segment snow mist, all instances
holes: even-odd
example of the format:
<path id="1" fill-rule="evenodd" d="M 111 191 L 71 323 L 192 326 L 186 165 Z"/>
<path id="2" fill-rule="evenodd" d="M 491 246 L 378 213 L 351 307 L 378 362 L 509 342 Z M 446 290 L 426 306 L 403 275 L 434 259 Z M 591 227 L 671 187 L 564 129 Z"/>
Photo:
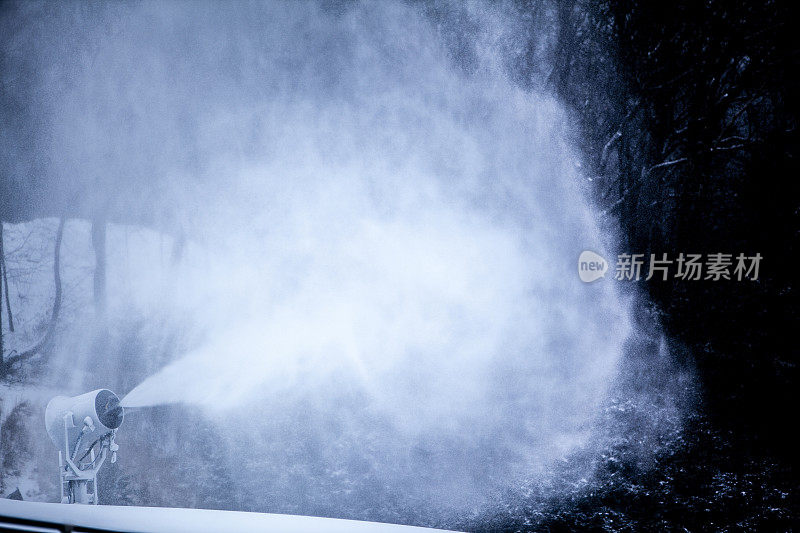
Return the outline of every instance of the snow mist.
<path id="1" fill-rule="evenodd" d="M 162 237 L 142 238 L 123 262 L 121 232 L 109 232 L 109 316 L 121 317 L 132 305 L 165 327 L 191 328 L 191 349 L 153 363 L 161 368 L 129 392 L 122 403 L 129 408 L 178 403 L 199 406 L 230 440 L 230 449 L 257 471 L 259 463 L 277 462 L 310 478 L 339 467 L 326 490 L 345 492 L 354 478 L 367 475 L 401 506 L 427 505 L 441 512 L 475 510 L 505 486 L 545 471 L 550 463 L 583 442 L 614 372 L 630 327 L 624 302 L 607 280 L 583 285 L 576 274 L 577 257 L 585 248 L 604 254 L 606 244 L 585 195 L 578 157 L 570 145 L 567 116 L 552 96 L 523 90 L 508 79 L 502 57 L 515 49 L 508 35 L 515 30 L 499 10 L 475 5 L 436 15 L 412 6 L 384 3 L 320 7 L 308 4 L 240 5 L 220 4 L 112 5 L 88 16 L 79 32 L 89 40 L 64 51 L 54 50 L 52 62 L 71 73 L 60 99 L 49 102 L 53 126 L 48 142 L 64 179 L 87 179 L 87 196 L 137 214 L 181 252 L 167 265 L 148 254 Z M 462 17 L 469 36 L 456 51 L 446 37 L 447 17 Z M 270 489 L 288 499 L 311 486 L 288 477 L 270 480 Z M 245 474 L 243 482 L 256 495 L 263 479 Z M 359 464 L 338 459 L 355 455 Z"/>

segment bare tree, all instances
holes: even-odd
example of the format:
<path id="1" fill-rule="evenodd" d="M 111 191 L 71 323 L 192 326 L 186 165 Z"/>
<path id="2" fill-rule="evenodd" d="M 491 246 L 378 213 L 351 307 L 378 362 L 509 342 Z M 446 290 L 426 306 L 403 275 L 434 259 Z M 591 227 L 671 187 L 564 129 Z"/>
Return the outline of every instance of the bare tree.
<path id="1" fill-rule="evenodd" d="M 47 329 L 42 338 L 32 347 L 20 353 L 12 354 L 0 364 L 0 376 L 8 376 L 13 370 L 13 366 L 18 363 L 28 359 L 39 353 L 44 353 L 50 346 L 53 339 L 61 308 L 62 298 L 62 286 L 60 272 L 60 252 L 66 218 L 61 216 L 55 238 L 53 270 L 55 291 L 53 306 Z"/>

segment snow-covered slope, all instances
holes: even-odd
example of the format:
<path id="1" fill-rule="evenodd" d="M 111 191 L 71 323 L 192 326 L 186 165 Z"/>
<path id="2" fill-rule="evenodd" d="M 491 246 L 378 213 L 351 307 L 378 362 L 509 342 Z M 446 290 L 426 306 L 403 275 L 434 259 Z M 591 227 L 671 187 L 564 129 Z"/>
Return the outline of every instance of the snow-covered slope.
<path id="1" fill-rule="evenodd" d="M 51 525 L 62 531 L 65 524 L 75 526 L 76 530 L 82 528 L 143 533 L 169 532 L 174 533 L 193 533 L 234 531 L 239 532 L 279 532 L 283 533 L 306 532 L 336 532 L 349 533 L 370 532 L 405 533 L 442 531 L 432 529 L 381 523 L 302 516 L 197 509 L 77 505 L 17 501 L 0 499 L 0 531 L 11 525 L 6 522 L 7 518 L 23 519 L 40 526 Z"/>

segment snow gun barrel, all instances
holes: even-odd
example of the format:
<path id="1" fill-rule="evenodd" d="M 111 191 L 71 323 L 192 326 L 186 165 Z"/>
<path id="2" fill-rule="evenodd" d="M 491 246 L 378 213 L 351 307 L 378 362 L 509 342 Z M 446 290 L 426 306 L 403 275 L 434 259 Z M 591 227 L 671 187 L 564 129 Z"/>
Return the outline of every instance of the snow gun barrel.
<path id="1" fill-rule="evenodd" d="M 70 397 L 58 396 L 50 400 L 45 410 L 45 425 L 50 438 L 59 450 L 62 503 L 98 503 L 96 476 L 106 457 L 107 453 L 111 452 L 111 461 L 115 462 L 118 447 L 114 441 L 116 431 L 122 424 L 124 417 L 124 410 L 117 395 L 107 389 L 98 389 L 81 395 Z"/>

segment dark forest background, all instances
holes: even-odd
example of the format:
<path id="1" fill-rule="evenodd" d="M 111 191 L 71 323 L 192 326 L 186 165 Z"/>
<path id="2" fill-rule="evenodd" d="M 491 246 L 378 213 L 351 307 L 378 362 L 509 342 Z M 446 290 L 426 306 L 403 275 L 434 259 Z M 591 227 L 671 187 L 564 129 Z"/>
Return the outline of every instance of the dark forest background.
<path id="1" fill-rule="evenodd" d="M 582 139 L 598 178 L 597 196 L 608 214 L 618 220 L 625 239 L 621 249 L 643 254 L 716 253 L 760 253 L 764 258 L 762 274 L 756 283 L 659 281 L 655 278 L 645 287 L 671 337 L 684 345 L 704 384 L 709 412 L 720 425 L 757 440 L 758 447 L 782 454 L 794 451 L 784 426 L 792 418 L 797 352 L 789 337 L 797 323 L 797 303 L 792 270 L 798 242 L 798 53 L 791 34 L 796 30 L 789 2 L 678 2 L 662 3 L 621 1 L 605 3 L 560 3 L 560 59 L 550 79 L 584 124 Z M 598 95 L 614 95 L 609 99 L 596 99 Z"/>
<path id="2" fill-rule="evenodd" d="M 668 2 L 622 0 L 615 2 L 559 1 L 554 21 L 539 1 L 516 2 L 518 14 L 533 25 L 557 27 L 552 65 L 544 83 L 565 102 L 579 125 L 577 140 L 585 155 L 597 200 L 609 226 L 619 226 L 621 251 L 647 254 L 726 253 L 764 256 L 758 281 L 639 281 L 639 320 L 664 327 L 674 364 L 692 370 L 699 380 L 701 404 L 685 424 L 680 444 L 659 457 L 655 468 L 640 469 L 627 441 L 607 453 L 594 489 L 566 492 L 550 502 L 547 513 L 518 500 L 483 520 L 489 530 L 569 530 L 595 528 L 626 530 L 792 530 L 798 515 L 796 462 L 797 292 L 794 282 L 800 211 L 798 188 L 798 50 L 793 1 L 680 0 Z M 37 183 L 2 174 L 0 178 L 0 221 L 14 222 L 47 216 L 81 216 L 93 220 L 100 243 L 106 220 L 124 219 L 124 213 L 63 213 L 63 205 L 33 201 L 41 192 Z M 522 87 L 543 82 L 534 75 L 536 53 L 532 49 L 508 59 L 510 72 Z M 8 358 L 0 366 L 3 379 L 15 380 Z"/>
<path id="3" fill-rule="evenodd" d="M 797 295 L 794 267 L 798 252 L 800 201 L 798 154 L 798 71 L 797 22 L 792 2 L 698 1 L 654 2 L 623 0 L 614 2 L 564 1 L 558 2 L 558 38 L 553 69 L 548 81 L 573 111 L 583 130 L 578 140 L 591 161 L 597 199 L 608 217 L 620 224 L 624 252 L 676 256 L 680 253 L 759 253 L 764 257 L 758 282 L 653 280 L 642 283 L 641 319 L 659 322 L 667 332 L 676 364 L 694 368 L 701 387 L 702 406 L 685 427 L 683 445 L 663 460 L 657 469 L 642 473 L 631 465 L 608 463 L 608 482 L 588 498 L 562 499 L 560 512 L 518 523 L 513 527 L 537 526 L 555 531 L 582 528 L 724 530 L 791 530 L 797 519 L 796 441 L 793 436 L 797 418 Z M 537 3 L 527 1 L 520 9 L 535 12 Z M 523 58 L 517 72 L 527 72 Z"/>

